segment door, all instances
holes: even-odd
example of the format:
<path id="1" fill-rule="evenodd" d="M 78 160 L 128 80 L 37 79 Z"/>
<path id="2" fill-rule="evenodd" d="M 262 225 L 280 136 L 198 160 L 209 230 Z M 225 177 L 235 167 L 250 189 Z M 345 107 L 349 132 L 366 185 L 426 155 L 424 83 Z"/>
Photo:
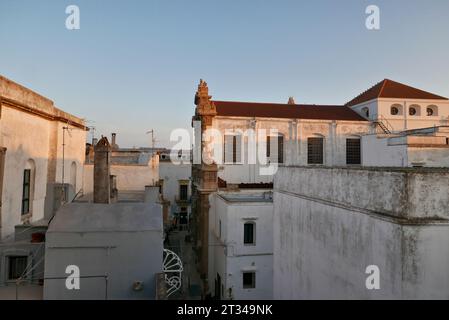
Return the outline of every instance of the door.
<path id="1" fill-rule="evenodd" d="M 219 274 L 217 272 L 215 287 L 215 299 L 220 300 L 221 300 L 221 288 L 222 284 L 221 283 L 221 278 Z"/>

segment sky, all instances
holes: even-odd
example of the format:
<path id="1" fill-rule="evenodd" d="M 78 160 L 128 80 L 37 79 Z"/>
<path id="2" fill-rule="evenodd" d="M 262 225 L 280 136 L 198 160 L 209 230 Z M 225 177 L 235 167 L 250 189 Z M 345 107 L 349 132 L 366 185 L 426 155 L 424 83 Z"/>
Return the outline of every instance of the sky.
<path id="1" fill-rule="evenodd" d="M 328 0 L 301 1 L 297 0 L 100 0 L 0 0 L 0 74 L 53 100 L 59 108 L 85 119 L 94 127 L 96 136 L 117 132 L 117 143 L 122 147 L 150 147 L 150 136 L 145 133 L 154 128 L 157 147 L 168 147 L 170 132 L 177 127 L 191 130 L 191 119 L 194 112 L 194 96 L 200 77 L 208 82 L 210 93 L 214 99 L 220 100 L 286 103 L 292 95 L 297 103 L 342 104 L 387 77 L 449 98 L 449 0 L 346 0 L 342 1 Z M 367 5 L 377 5 L 380 10 L 380 30 L 368 30 L 365 25 Z M 66 29 L 66 8 L 76 4 L 80 10 L 80 30 Z"/>

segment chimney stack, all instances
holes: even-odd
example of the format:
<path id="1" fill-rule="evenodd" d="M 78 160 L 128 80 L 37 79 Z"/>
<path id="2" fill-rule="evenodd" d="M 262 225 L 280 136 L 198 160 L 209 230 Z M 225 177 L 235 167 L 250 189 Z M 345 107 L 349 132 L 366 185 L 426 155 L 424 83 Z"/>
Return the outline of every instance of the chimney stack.
<path id="1" fill-rule="evenodd" d="M 289 97 L 288 102 L 289 105 L 295 105 L 296 104 L 294 98 L 295 97 Z"/>
<path id="2" fill-rule="evenodd" d="M 95 145 L 94 150 L 94 203 L 103 203 L 107 204 L 111 203 L 110 170 L 110 159 L 111 147 L 106 137 L 102 137 L 99 142 Z"/>
<path id="3" fill-rule="evenodd" d="M 120 148 L 119 147 L 116 143 L 116 133 L 112 133 L 111 136 L 112 136 L 111 141 L 111 146 L 112 150 L 116 150 Z"/>

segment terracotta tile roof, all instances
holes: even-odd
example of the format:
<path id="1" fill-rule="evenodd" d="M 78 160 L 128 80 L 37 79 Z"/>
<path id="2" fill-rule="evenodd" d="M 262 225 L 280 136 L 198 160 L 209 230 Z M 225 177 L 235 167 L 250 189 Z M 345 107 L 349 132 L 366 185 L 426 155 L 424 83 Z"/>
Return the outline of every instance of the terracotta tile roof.
<path id="1" fill-rule="evenodd" d="M 314 105 L 294 104 L 259 103 L 241 102 L 219 101 L 213 101 L 216 107 L 218 116 L 254 117 L 280 118 L 299 119 L 341 120 L 343 120 L 368 121 L 346 106 L 330 105 Z"/>
<path id="2" fill-rule="evenodd" d="M 448 100 L 447 98 L 409 86 L 388 79 L 384 79 L 346 104 L 346 106 L 353 106 L 365 102 L 378 98 L 406 98 L 411 99 Z"/>

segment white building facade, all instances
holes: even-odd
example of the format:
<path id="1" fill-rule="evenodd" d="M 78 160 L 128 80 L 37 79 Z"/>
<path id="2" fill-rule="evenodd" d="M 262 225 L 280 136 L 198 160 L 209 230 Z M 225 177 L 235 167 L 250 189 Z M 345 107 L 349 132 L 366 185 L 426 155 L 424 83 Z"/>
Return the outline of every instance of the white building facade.
<path id="1" fill-rule="evenodd" d="M 69 187 L 70 193 L 66 191 L 67 197 L 75 195 L 82 187 L 83 167 L 85 151 L 86 128 L 83 120 L 56 108 L 52 101 L 6 78 L 0 76 L 0 192 L 1 202 L 0 213 L 1 239 L 11 235 L 14 231 L 14 226 L 24 223 L 32 223 L 53 215 L 53 210 L 55 187 L 62 183 Z"/>
<path id="2" fill-rule="evenodd" d="M 211 143 L 217 143 L 218 139 L 222 141 L 222 148 L 217 152 L 222 153 L 221 162 L 218 166 L 218 177 L 230 184 L 253 183 L 272 183 L 274 174 L 266 170 L 270 165 L 319 165 L 342 166 L 355 161 L 347 158 L 354 145 L 360 154 L 361 136 L 375 131 L 374 125 L 345 106 L 329 106 L 286 104 L 272 104 L 213 101 L 217 109 L 217 114 L 212 121 L 212 128 L 222 135 L 211 138 Z M 250 153 L 251 143 L 257 147 Z M 254 138 L 250 138 L 250 131 L 255 133 Z M 360 164 L 360 160 L 355 159 L 356 164 Z"/>
<path id="3" fill-rule="evenodd" d="M 273 214 L 272 190 L 242 190 L 238 192 L 231 192 L 221 191 L 213 195 L 210 221 L 211 236 L 209 254 L 209 284 L 214 297 L 218 299 L 255 299 L 264 300 L 273 298 L 273 289 L 272 285 L 273 273 L 273 240 L 272 236 Z"/>

